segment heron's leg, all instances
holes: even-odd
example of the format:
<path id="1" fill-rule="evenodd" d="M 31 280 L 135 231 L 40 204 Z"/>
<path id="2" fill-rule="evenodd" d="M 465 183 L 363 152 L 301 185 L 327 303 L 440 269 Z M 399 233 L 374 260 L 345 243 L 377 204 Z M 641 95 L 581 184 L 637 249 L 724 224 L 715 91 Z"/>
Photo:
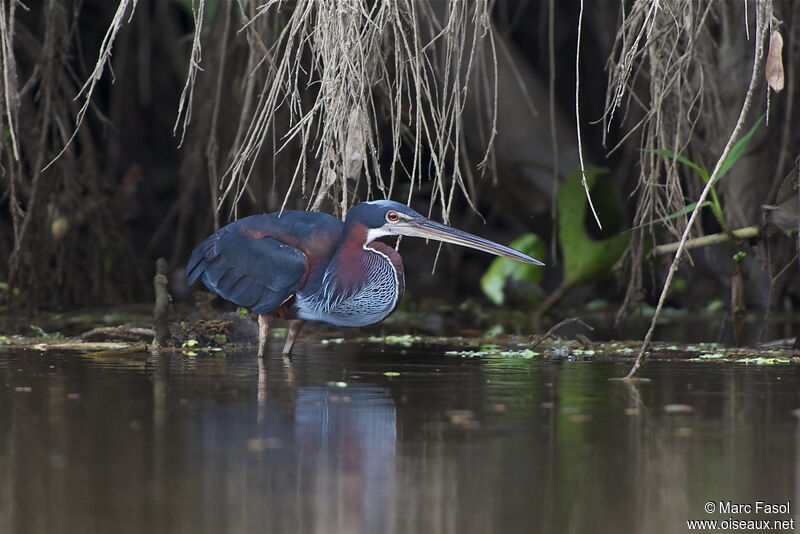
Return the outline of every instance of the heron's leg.
<path id="1" fill-rule="evenodd" d="M 289 326 L 288 333 L 285 344 L 283 350 L 283 354 L 286 355 L 290 354 L 295 341 L 298 335 L 305 324 L 305 320 L 299 319 L 296 319 L 289 321 Z"/>
<path id="2" fill-rule="evenodd" d="M 267 314 L 259 314 L 258 319 L 259 332 L 258 351 L 258 357 L 264 357 L 265 349 L 269 331 L 269 327 L 271 316 Z"/>

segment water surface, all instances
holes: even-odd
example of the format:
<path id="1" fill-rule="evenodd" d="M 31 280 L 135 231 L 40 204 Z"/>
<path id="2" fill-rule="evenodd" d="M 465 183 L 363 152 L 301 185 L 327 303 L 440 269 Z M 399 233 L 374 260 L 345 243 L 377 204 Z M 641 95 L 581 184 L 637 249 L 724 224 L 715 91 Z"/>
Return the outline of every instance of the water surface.
<path id="1" fill-rule="evenodd" d="M 350 344 L 320 346 L 301 342 L 291 364 L 275 355 L 263 366 L 252 353 L 115 357 L 100 360 L 65 354 L 0 352 L 0 531 L 16 533 L 348 533 L 687 532 L 686 519 L 794 518 L 800 477 L 800 429 L 792 411 L 800 405 L 798 367 L 702 363 L 649 362 L 642 374 L 652 381 L 633 387 L 607 379 L 624 375 L 630 363 L 553 361 L 445 356 L 443 348 L 401 348 Z M 773 516 L 709 514 L 702 509 L 707 501 L 757 502 L 791 503 L 791 513 Z"/>

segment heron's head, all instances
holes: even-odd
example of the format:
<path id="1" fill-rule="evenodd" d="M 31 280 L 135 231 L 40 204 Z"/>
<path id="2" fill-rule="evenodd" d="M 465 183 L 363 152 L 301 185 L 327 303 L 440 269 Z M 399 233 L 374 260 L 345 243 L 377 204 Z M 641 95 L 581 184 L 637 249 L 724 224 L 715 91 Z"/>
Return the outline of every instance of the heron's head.
<path id="1" fill-rule="evenodd" d="M 359 222 L 367 227 L 366 244 L 381 237 L 391 235 L 401 235 L 413 237 L 418 237 L 451 243 L 475 249 L 496 255 L 535 265 L 544 265 L 543 263 L 529 256 L 510 248 L 431 220 L 407 206 L 394 201 L 386 200 L 379 200 L 359 204 L 355 206 L 348 212 L 347 222 Z"/>

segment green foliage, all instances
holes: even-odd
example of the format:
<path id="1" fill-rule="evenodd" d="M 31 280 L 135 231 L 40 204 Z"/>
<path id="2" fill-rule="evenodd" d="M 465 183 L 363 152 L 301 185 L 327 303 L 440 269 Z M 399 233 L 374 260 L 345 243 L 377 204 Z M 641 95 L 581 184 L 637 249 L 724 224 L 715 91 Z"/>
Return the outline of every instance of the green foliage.
<path id="1" fill-rule="evenodd" d="M 509 259 L 498 257 L 492 263 L 481 279 L 480 284 L 483 292 L 495 305 L 503 305 L 505 298 L 504 289 L 508 281 L 521 281 L 540 284 L 544 273 L 544 268 Z M 544 259 L 546 252 L 546 244 L 540 237 L 530 232 L 519 237 L 509 244 L 510 247 L 538 259 Z"/>
<path id="2" fill-rule="evenodd" d="M 630 241 L 630 233 L 626 231 L 605 239 L 598 239 L 589 234 L 586 224 L 588 203 L 581 180 L 581 170 L 577 169 L 570 173 L 560 187 L 557 205 L 559 226 L 559 240 L 564 259 L 564 275 L 562 286 L 567 287 L 600 279 L 609 276 L 613 266 L 621 256 Z M 485 295 L 497 305 L 503 304 L 505 298 L 504 289 L 508 281 L 521 281 L 537 284 L 541 283 L 544 271 L 540 268 L 503 258 L 496 258 L 481 279 L 481 287 Z M 617 226 L 622 222 L 618 199 L 613 190 L 595 190 L 598 194 L 593 197 L 600 213 L 605 215 L 605 219 L 617 219 Z M 534 234 L 525 234 L 511 243 L 511 247 L 537 258 L 545 258 L 546 246 L 543 240 Z M 586 168 L 586 177 L 589 188 L 596 184 L 597 177 L 606 171 L 600 168 L 591 166 Z"/>
<path id="3" fill-rule="evenodd" d="M 484 331 L 482 337 L 488 339 L 497 338 L 505 333 L 504 327 L 500 324 L 496 324 Z"/>
<path id="4" fill-rule="evenodd" d="M 62 339 L 65 337 L 59 332 L 55 332 L 49 333 L 45 332 L 42 328 L 35 324 L 31 324 L 30 328 L 35 334 L 38 337 L 49 339 Z"/>
<path id="5" fill-rule="evenodd" d="M 661 222 L 673 219 L 692 212 L 697 204 L 697 202 L 693 202 L 686 205 L 685 207 L 670 215 L 657 220 L 656 222 Z M 710 201 L 704 201 L 700 207 L 705 207 L 713 205 Z"/>
<path id="6" fill-rule="evenodd" d="M 606 239 L 596 240 L 588 233 L 585 222 L 587 215 L 587 200 L 581 181 L 581 170 L 577 169 L 570 173 L 560 187 L 557 204 L 559 227 L 559 238 L 564 261 L 564 286 L 570 286 L 599 279 L 608 275 L 616 262 L 621 256 L 630 241 L 630 232 L 625 232 Z M 586 170 L 586 180 L 590 189 L 596 183 L 597 177 L 607 171 L 598 167 L 588 166 Z M 604 210 L 603 205 L 597 205 L 598 212 L 602 214 Z"/>
<path id="7" fill-rule="evenodd" d="M 680 295 L 684 295 L 688 292 L 689 288 L 689 283 L 687 279 L 683 277 L 679 276 L 675 276 L 673 280 L 672 287 L 672 291 L 671 289 L 673 295 L 679 294 Z"/>
<path id="8" fill-rule="evenodd" d="M 704 202 L 701 207 L 709 206 L 721 227 L 727 232 L 728 230 L 721 203 L 716 192 L 715 184 L 727 174 L 744 152 L 751 139 L 760 126 L 765 116 L 761 115 L 751 128 L 731 149 L 728 155 L 722 164 L 710 191 L 711 201 Z M 653 149 L 649 151 L 664 157 L 673 159 L 689 167 L 707 184 L 711 178 L 709 171 L 702 165 L 698 164 L 683 156 L 677 154 L 673 151 L 668 149 Z M 691 212 L 696 207 L 696 201 L 675 213 L 660 220 L 665 221 Z"/>
<path id="9" fill-rule="evenodd" d="M 726 159 L 723 163 L 718 174 L 717 181 L 721 179 L 730 169 L 736 162 L 743 153 L 750 141 L 752 137 L 760 126 L 766 115 L 761 115 L 748 132 L 733 146 Z"/>

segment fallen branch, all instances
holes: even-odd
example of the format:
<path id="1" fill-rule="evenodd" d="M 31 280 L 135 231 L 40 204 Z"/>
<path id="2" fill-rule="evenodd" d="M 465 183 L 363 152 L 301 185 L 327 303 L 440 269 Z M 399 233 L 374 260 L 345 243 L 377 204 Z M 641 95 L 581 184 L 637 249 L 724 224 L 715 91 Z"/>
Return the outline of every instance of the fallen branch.
<path id="1" fill-rule="evenodd" d="M 120 326 L 110 327 L 104 327 L 94 328 L 83 333 L 78 337 L 85 339 L 97 336 L 107 336 L 113 338 L 119 337 L 148 338 L 152 338 L 154 335 L 154 330 L 150 328 L 128 327 L 121 325 Z"/>
<path id="2" fill-rule="evenodd" d="M 687 240 L 684 245 L 684 250 L 713 245 L 725 242 L 731 239 L 730 235 L 726 233 L 718 233 Z M 731 231 L 734 238 L 741 239 L 747 239 L 759 236 L 759 228 L 756 226 L 750 226 Z M 679 249 L 680 241 L 657 246 L 651 251 L 651 255 L 655 256 L 673 253 Z"/>

